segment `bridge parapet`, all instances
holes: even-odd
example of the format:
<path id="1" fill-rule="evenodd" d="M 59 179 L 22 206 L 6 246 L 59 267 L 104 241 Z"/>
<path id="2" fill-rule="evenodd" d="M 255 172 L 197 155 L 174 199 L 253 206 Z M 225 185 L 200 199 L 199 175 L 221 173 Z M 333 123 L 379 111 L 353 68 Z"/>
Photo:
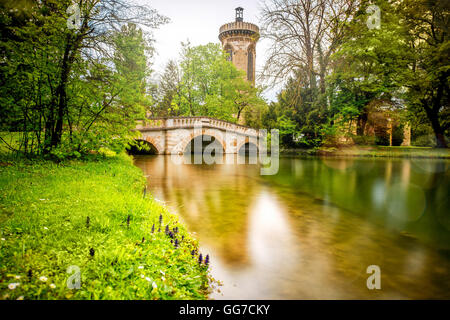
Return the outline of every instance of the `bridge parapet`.
<path id="1" fill-rule="evenodd" d="M 248 136 L 259 136 L 263 135 L 257 129 L 223 120 L 207 117 L 171 117 L 169 118 L 149 118 L 139 121 L 136 129 L 140 131 L 145 131 L 166 130 L 195 128 L 196 127 L 213 128 L 236 133 Z"/>

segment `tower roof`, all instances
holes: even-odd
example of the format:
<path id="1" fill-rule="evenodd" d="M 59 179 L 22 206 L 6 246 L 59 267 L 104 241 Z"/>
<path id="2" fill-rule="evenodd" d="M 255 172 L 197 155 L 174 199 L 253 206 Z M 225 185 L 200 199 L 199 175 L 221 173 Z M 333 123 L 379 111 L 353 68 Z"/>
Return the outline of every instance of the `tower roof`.
<path id="1" fill-rule="evenodd" d="M 241 7 L 238 7 L 235 9 L 236 13 L 236 22 L 242 22 L 243 20 L 243 10 L 245 10 Z"/>

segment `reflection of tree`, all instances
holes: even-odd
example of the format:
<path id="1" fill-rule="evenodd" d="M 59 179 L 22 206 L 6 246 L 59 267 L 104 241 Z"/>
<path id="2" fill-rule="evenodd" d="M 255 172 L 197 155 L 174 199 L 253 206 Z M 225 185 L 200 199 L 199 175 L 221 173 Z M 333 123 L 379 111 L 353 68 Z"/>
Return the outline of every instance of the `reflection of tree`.
<path id="1" fill-rule="evenodd" d="M 449 206 L 449 200 L 448 191 L 450 187 L 449 171 L 447 170 L 447 164 L 443 161 L 435 161 L 429 181 L 431 187 L 425 190 L 428 205 L 427 210 L 426 222 L 434 231 L 434 238 L 440 240 L 441 246 L 448 250 L 450 247 L 450 215 L 448 214 Z"/>
<path id="2" fill-rule="evenodd" d="M 301 192 L 285 184 L 284 186 L 275 186 L 272 190 L 276 191 L 278 200 L 283 203 L 289 213 L 289 224 L 292 230 L 296 230 L 296 244 L 292 249 L 302 258 L 297 261 L 290 262 L 296 264 L 296 270 L 290 274 L 290 282 L 296 282 L 298 286 L 310 288 L 306 293 L 294 287 L 289 289 L 303 298 L 342 298 L 346 299 L 363 298 L 411 298 L 415 299 L 444 298 L 449 297 L 450 283 L 442 283 L 447 277 L 446 271 L 450 266 L 450 257 L 443 256 L 439 251 L 412 238 L 407 234 L 394 232 L 385 225 L 371 222 L 364 215 L 356 214 L 333 203 L 332 198 L 327 200 L 316 198 L 310 194 Z M 367 274 L 365 269 L 372 264 L 380 266 L 382 273 L 382 291 L 369 292 L 366 287 Z"/>
<path id="3" fill-rule="evenodd" d="M 203 244 L 214 243 L 214 247 L 218 248 L 222 258 L 226 263 L 247 263 L 248 214 L 250 206 L 254 200 L 254 196 L 258 193 L 258 183 L 248 175 L 253 172 L 256 178 L 259 172 L 257 167 L 245 165 L 205 165 L 183 164 L 177 165 L 171 162 L 170 156 L 161 157 L 147 158 L 143 161 L 136 161 L 136 165 L 142 168 L 144 172 L 148 177 L 148 182 L 151 188 L 161 192 L 164 201 L 172 208 L 178 212 L 183 220 L 188 226 L 190 231 L 196 232 L 201 238 Z"/>
<path id="4" fill-rule="evenodd" d="M 447 196 L 448 185 L 447 162 L 440 160 L 415 160 L 405 159 L 401 160 L 391 159 L 384 160 L 348 159 L 323 159 L 306 160 L 285 158 L 281 159 L 279 174 L 264 178 L 282 186 L 295 187 L 297 191 L 302 191 L 327 204 L 333 204 L 356 215 L 377 223 L 387 228 L 414 233 L 421 239 L 439 239 L 442 235 L 438 235 L 440 227 L 429 221 L 438 210 L 437 207 L 442 208 L 439 203 L 447 203 L 442 198 Z M 426 198 L 426 210 L 420 214 L 420 210 L 424 201 L 423 197 L 424 191 Z M 445 238 L 447 242 L 450 238 L 450 234 L 446 233 Z M 421 166 L 421 170 L 413 169 Z M 293 175 L 292 168 L 296 168 Z"/>

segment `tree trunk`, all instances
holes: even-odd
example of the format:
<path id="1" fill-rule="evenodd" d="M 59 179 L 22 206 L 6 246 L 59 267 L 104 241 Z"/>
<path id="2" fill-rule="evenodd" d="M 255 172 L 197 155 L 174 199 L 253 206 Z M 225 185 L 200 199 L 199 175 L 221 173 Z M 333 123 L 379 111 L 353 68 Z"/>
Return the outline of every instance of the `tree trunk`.
<path id="1" fill-rule="evenodd" d="M 444 97 L 444 93 L 446 86 L 447 73 L 440 76 L 439 83 L 437 86 L 436 95 L 432 97 L 431 104 L 432 104 L 431 109 L 425 99 L 421 101 L 424 108 L 426 112 L 427 116 L 430 121 L 433 130 L 435 134 L 438 149 L 439 148 L 447 148 L 446 140 L 444 135 L 444 131 L 439 121 L 439 111 L 443 103 L 442 101 Z"/>
<path id="2" fill-rule="evenodd" d="M 367 112 L 366 111 L 362 111 L 364 112 L 358 116 L 357 123 L 357 135 L 359 136 L 363 136 L 365 132 L 365 129 L 368 118 Z"/>
<path id="3" fill-rule="evenodd" d="M 440 124 L 438 116 L 438 112 L 436 112 L 436 108 L 429 108 L 429 107 L 425 105 L 425 108 L 427 116 L 430 122 L 436 138 L 437 146 L 439 148 L 447 148 L 447 145 L 446 140 L 444 135 L 444 131 L 441 125 Z"/>
<path id="4" fill-rule="evenodd" d="M 62 63 L 62 67 L 60 81 L 56 91 L 58 102 L 57 116 L 55 128 L 52 135 L 51 143 L 51 147 L 53 148 L 59 145 L 61 141 L 63 128 L 63 123 L 65 111 L 67 107 L 66 90 L 67 82 L 71 67 L 71 56 L 72 44 L 71 37 L 72 36 L 68 35 Z"/>

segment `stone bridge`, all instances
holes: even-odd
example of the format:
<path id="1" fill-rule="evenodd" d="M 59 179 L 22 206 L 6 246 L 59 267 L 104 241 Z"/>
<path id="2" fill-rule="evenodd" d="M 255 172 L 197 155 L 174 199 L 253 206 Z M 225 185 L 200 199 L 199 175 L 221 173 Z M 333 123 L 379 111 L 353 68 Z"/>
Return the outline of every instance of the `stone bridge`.
<path id="1" fill-rule="evenodd" d="M 212 137 L 221 145 L 223 153 L 234 154 L 239 152 L 243 146 L 250 146 L 255 148 L 259 152 L 263 146 L 262 142 L 263 134 L 258 130 L 245 126 L 229 122 L 208 117 L 172 117 L 168 118 L 150 118 L 139 121 L 136 130 L 140 131 L 142 135 L 140 139 L 145 141 L 153 146 L 157 154 L 183 154 L 192 141 L 197 137 L 207 136 Z M 203 140 L 209 141 L 210 138 L 203 138 Z"/>

